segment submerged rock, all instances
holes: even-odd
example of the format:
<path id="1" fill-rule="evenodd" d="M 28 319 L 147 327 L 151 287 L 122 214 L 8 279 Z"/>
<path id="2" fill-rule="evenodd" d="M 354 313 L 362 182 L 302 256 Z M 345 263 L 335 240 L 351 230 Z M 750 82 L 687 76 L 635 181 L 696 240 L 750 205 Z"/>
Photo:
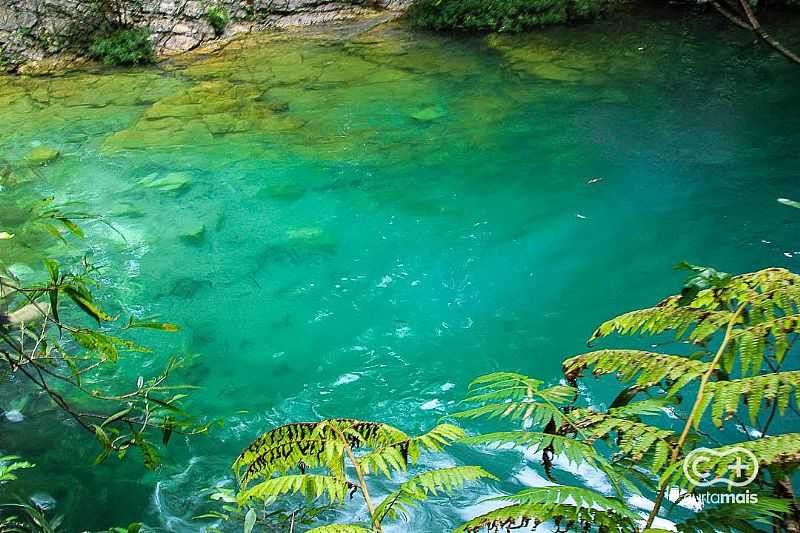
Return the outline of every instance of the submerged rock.
<path id="1" fill-rule="evenodd" d="M 183 193 L 188 189 L 191 183 L 191 175 L 187 172 L 171 172 L 162 177 L 158 177 L 158 173 L 152 173 L 146 176 L 137 182 L 138 185 L 148 188 L 157 189 L 162 192 Z"/>
<path id="2" fill-rule="evenodd" d="M 126 202 L 115 204 L 108 212 L 109 216 L 116 217 L 136 218 L 140 218 L 145 216 L 144 212 L 132 203 Z"/>
<path id="3" fill-rule="evenodd" d="M 446 111 L 442 107 L 438 106 L 428 106 L 413 114 L 410 116 L 416 120 L 424 122 L 434 121 L 446 116 Z"/>
<path id="4" fill-rule="evenodd" d="M 206 233 L 206 226 L 203 224 L 197 224 L 179 235 L 179 239 L 184 243 L 188 245 L 197 246 L 204 242 Z"/>
<path id="5" fill-rule="evenodd" d="M 54 497 L 46 493 L 39 492 L 34 494 L 30 496 L 31 501 L 41 510 L 45 511 L 53 509 L 56 505 L 56 501 Z"/>
<path id="6" fill-rule="evenodd" d="M 175 280 L 171 288 L 169 294 L 180 298 L 190 299 L 196 295 L 198 291 L 208 286 L 212 286 L 210 282 L 206 280 L 198 280 L 188 277 L 183 277 Z"/>
<path id="7" fill-rule="evenodd" d="M 305 187 L 292 182 L 280 183 L 266 185 L 258 196 L 266 196 L 274 199 L 290 201 L 295 201 L 301 198 L 306 192 Z"/>
<path id="8" fill-rule="evenodd" d="M 308 249 L 330 253 L 336 250 L 336 241 L 331 235 L 322 228 L 318 227 L 306 227 L 288 230 L 286 234 L 290 245 L 295 246 L 301 246 Z"/>
<path id="9" fill-rule="evenodd" d="M 18 410 L 5 411 L 4 416 L 6 420 L 12 423 L 18 423 L 23 422 L 25 418 L 23 414 Z"/>
<path id="10" fill-rule="evenodd" d="M 25 158 L 25 163 L 34 166 L 44 166 L 56 160 L 60 156 L 60 152 L 53 148 L 46 146 L 39 146 L 32 149 L 30 153 Z"/>

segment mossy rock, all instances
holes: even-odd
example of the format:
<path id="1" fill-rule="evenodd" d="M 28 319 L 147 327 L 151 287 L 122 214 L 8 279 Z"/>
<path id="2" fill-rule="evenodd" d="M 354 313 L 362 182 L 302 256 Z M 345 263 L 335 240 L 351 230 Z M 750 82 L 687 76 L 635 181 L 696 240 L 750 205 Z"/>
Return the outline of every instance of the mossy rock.
<path id="1" fill-rule="evenodd" d="M 138 181 L 137 185 L 151 189 L 156 189 L 162 192 L 180 194 L 186 192 L 190 186 L 192 179 L 191 175 L 187 172 L 171 172 L 160 178 L 157 173 L 153 173 L 146 176 Z"/>
<path id="2" fill-rule="evenodd" d="M 291 229 L 287 231 L 286 235 L 290 245 L 294 247 L 300 247 L 319 252 L 332 253 L 336 250 L 337 244 L 334 238 L 322 228 L 318 227 L 305 227 L 301 228 Z"/>
<path id="3" fill-rule="evenodd" d="M 29 165 L 34 166 L 45 166 L 55 161 L 60 156 L 60 152 L 53 148 L 44 145 L 33 148 L 25 158 L 24 162 Z"/>
<path id="4" fill-rule="evenodd" d="M 445 109 L 440 106 L 428 106 L 412 114 L 411 117 L 417 121 L 426 122 L 434 121 L 444 117 L 447 113 Z"/>
<path id="5" fill-rule="evenodd" d="M 200 223 L 190 227 L 184 232 L 179 235 L 179 240 L 185 244 L 192 246 L 199 246 L 205 241 L 206 231 L 206 226 Z"/>
<path id="6" fill-rule="evenodd" d="M 261 196 L 266 196 L 273 199 L 291 201 L 299 200 L 307 192 L 304 186 L 291 182 L 286 183 L 279 183 L 266 185 L 259 194 Z"/>
<path id="7" fill-rule="evenodd" d="M 109 209 L 108 215 L 112 217 L 125 218 L 141 218 L 145 216 L 144 212 L 132 203 L 128 202 L 122 202 L 116 204 Z"/>

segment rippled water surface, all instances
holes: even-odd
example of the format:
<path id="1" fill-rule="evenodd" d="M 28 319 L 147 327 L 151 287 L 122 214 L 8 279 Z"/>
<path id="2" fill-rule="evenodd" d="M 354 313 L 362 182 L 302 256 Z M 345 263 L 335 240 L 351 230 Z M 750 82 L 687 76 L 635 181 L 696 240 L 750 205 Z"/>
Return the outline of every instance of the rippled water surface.
<path id="1" fill-rule="evenodd" d="M 555 380 L 561 358 L 579 352 L 596 324 L 617 312 L 654 303 L 681 282 L 671 267 L 682 259 L 736 272 L 772 265 L 799 268 L 798 212 L 776 203 L 778 196 L 800 198 L 800 70 L 750 42 L 750 36 L 712 17 L 701 19 L 656 15 L 521 36 L 456 37 L 427 35 L 390 24 L 362 34 L 348 28 L 299 31 L 236 40 L 218 52 L 196 54 L 143 70 L 77 73 L 55 78 L 0 78 L 0 151 L 27 183 L 7 184 L 0 194 L 3 205 L 31 189 L 106 215 L 124 238 L 98 223 L 87 226 L 89 254 L 114 286 L 107 304 L 143 315 L 157 314 L 182 325 L 181 333 L 147 337 L 158 353 L 119 371 L 129 382 L 173 353 L 201 354 L 180 379 L 200 385 L 191 409 L 228 422 L 206 438 L 172 442 L 160 470 L 144 475 L 138 465 L 89 467 L 97 450 L 84 436 L 64 437 L 48 407 L 29 401 L 22 423 L 0 422 L 0 450 L 17 452 L 46 467 L 25 476 L 22 489 L 52 494 L 73 531 L 141 520 L 162 531 L 199 531 L 205 496 L 200 490 L 226 479 L 231 459 L 259 432 L 287 421 L 345 416 L 384 420 L 411 432 L 427 430 L 463 396 L 466 383 L 480 373 L 506 368 Z M 503 481 L 417 511 L 397 531 L 440 532 L 477 509 L 478 496 L 535 480 L 538 466 L 515 454 L 501 454 L 495 461 L 459 449 L 430 463 L 477 462 L 497 472 Z M 7 242 L 0 257 L 24 277 L 40 263 L 36 253 Z M 61 156 L 33 175 L 20 162 L 37 146 L 54 147 Z M 50 254 L 65 256 L 82 254 L 54 244 Z M 778 32 L 800 22 L 787 17 Z M 7 210 L 0 222 L 15 230 Z"/>

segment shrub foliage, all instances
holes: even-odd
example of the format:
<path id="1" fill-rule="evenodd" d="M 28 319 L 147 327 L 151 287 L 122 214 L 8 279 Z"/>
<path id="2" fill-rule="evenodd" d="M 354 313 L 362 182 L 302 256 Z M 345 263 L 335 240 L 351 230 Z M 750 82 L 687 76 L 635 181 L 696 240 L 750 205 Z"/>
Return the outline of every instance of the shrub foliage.
<path id="1" fill-rule="evenodd" d="M 148 28 L 137 28 L 133 29 L 121 29 L 96 37 L 89 50 L 92 56 L 110 66 L 128 66 L 152 63 L 155 59 L 154 47 L 150 39 L 150 34 Z"/>
<path id="2" fill-rule="evenodd" d="M 608 0 L 415 0 L 408 13 L 410 19 L 416 26 L 438 30 L 493 31 L 510 32 L 518 32 L 541 26 L 593 19 L 601 14 L 607 8 Z"/>

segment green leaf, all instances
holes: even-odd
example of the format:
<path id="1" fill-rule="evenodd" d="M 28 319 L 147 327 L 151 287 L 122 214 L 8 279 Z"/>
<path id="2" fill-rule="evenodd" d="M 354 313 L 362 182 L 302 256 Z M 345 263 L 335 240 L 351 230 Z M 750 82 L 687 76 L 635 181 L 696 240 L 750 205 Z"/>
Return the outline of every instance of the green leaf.
<path id="1" fill-rule="evenodd" d="M 142 450 L 144 464 L 147 469 L 154 470 L 160 463 L 160 458 L 156 447 L 149 442 L 148 441 L 139 439 L 136 443 Z"/>
<path id="2" fill-rule="evenodd" d="M 115 319 L 99 309 L 94 303 L 90 293 L 84 289 L 71 285 L 65 285 L 62 289 L 75 303 L 80 308 L 99 323 L 101 321 L 112 321 Z"/>
<path id="3" fill-rule="evenodd" d="M 497 478 L 479 467 L 473 466 L 460 466 L 428 471 L 413 477 L 402 484 L 398 490 L 388 495 L 375 510 L 375 515 L 381 522 L 385 517 L 394 518 L 399 514 L 405 515 L 409 508 L 427 499 L 429 495 L 445 494 L 450 495 L 459 490 L 468 482 L 483 479 L 489 479 L 496 480 Z"/>
<path id="4" fill-rule="evenodd" d="M 171 417 L 165 417 L 164 424 L 162 428 L 162 442 L 165 447 L 170 439 L 173 432 L 173 425 Z"/>
<path id="5" fill-rule="evenodd" d="M 112 415 L 107 418 L 106 420 L 102 422 L 101 427 L 104 427 L 118 420 L 123 418 L 133 411 L 133 407 L 129 407 Z"/>
<path id="6" fill-rule="evenodd" d="M 125 329 L 141 328 L 144 329 L 152 329 L 170 332 L 174 332 L 179 331 L 179 327 L 175 324 L 152 321 L 138 321 L 133 318 L 131 318 Z"/>
<path id="7" fill-rule="evenodd" d="M 102 447 L 102 451 L 98 455 L 95 460 L 95 464 L 99 464 L 103 462 L 108 456 L 111 453 L 112 449 L 111 441 L 106 433 L 102 427 L 96 425 L 92 425 L 93 430 L 94 428 L 96 438 L 100 443 Z"/>
<path id="8" fill-rule="evenodd" d="M 257 519 L 257 515 L 254 509 L 250 508 L 245 516 L 243 529 L 243 533 L 251 533 L 256 523 Z"/>
<path id="9" fill-rule="evenodd" d="M 70 220 L 66 218 L 59 217 L 58 219 L 67 229 L 70 233 L 81 239 L 85 238 L 84 237 L 84 233 L 79 226 Z"/>
<path id="10" fill-rule="evenodd" d="M 60 270 L 59 265 L 55 260 L 47 259 L 44 261 L 50 276 L 51 281 L 55 284 L 58 284 L 60 277 Z"/>

